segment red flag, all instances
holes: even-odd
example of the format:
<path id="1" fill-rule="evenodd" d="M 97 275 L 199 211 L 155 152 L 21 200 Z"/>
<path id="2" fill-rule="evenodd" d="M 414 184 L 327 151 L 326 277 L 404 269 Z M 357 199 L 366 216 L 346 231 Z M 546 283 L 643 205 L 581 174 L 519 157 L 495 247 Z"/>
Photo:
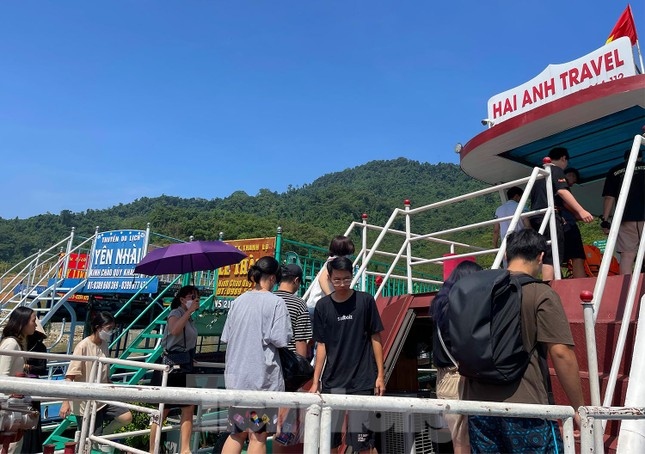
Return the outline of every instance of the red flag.
<path id="1" fill-rule="evenodd" d="M 637 38 L 637 34 L 633 17 L 630 5 L 628 4 L 627 8 L 624 10 L 609 36 L 605 44 L 607 44 L 618 38 L 625 36 L 629 37 L 631 41 L 632 46 L 636 44 Z"/>

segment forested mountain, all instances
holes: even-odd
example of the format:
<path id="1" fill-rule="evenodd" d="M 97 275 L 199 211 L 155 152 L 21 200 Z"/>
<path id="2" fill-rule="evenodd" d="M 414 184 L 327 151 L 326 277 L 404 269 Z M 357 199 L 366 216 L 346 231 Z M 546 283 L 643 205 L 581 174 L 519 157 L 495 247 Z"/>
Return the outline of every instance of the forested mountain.
<path id="1" fill-rule="evenodd" d="M 76 213 L 64 210 L 59 214 L 44 214 L 25 219 L 0 220 L 0 262 L 12 264 L 41 248 L 47 248 L 68 235 L 72 226 L 78 235 L 87 237 L 92 235 L 97 225 L 101 231 L 123 228 L 145 228 L 149 222 L 153 232 L 186 240 L 192 235 L 197 239 L 217 239 L 220 231 L 229 239 L 275 236 L 277 226 L 282 226 L 285 238 L 325 247 L 333 235 L 344 233 L 351 221 L 361 221 L 361 213 L 368 213 L 370 224 L 383 225 L 396 207 L 402 208 L 404 199 L 411 200 L 413 208 L 484 188 L 483 184 L 465 175 L 456 164 L 429 164 L 400 158 L 395 160 L 375 161 L 353 168 L 325 175 L 309 184 L 280 193 L 263 189 L 256 195 L 249 195 L 242 191 L 238 191 L 225 198 L 208 200 L 195 198 L 187 199 L 165 195 L 154 198 L 141 198 L 129 203 L 102 210 L 89 209 Z M 422 233 L 458 226 L 466 221 L 473 222 L 490 219 L 499 200 L 495 195 L 413 217 L 412 231 Z M 468 234 L 467 242 L 489 247 L 491 228 Z M 395 224 L 395 228 L 404 229 L 404 219 L 400 218 Z M 158 238 L 152 238 L 154 243 L 164 242 Z M 456 239 L 467 238 L 459 234 Z M 394 240 L 390 247 L 398 246 Z"/>

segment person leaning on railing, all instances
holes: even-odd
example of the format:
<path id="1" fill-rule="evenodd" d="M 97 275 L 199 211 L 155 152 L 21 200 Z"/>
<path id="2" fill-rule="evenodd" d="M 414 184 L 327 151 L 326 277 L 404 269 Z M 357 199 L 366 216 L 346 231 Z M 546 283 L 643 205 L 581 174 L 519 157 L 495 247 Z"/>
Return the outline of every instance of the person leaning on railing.
<path id="1" fill-rule="evenodd" d="M 75 356 L 108 357 L 108 344 L 115 327 L 114 317 L 109 312 L 99 312 L 91 321 L 91 334 L 82 340 L 75 348 L 73 352 Z M 98 435 L 114 433 L 117 429 L 126 425 L 132 421 L 132 413 L 125 408 L 118 406 L 98 403 L 96 415 L 94 435 Z M 90 374 L 95 361 L 89 361 L 71 360 L 65 376 L 65 381 L 90 382 Z M 72 413 L 71 401 L 64 401 L 61 406 L 59 416 L 65 418 Z M 100 383 L 110 383 L 111 381 L 108 375 L 108 367 L 102 366 Z M 87 402 L 83 401 L 79 406 L 77 416 L 83 416 Z"/>

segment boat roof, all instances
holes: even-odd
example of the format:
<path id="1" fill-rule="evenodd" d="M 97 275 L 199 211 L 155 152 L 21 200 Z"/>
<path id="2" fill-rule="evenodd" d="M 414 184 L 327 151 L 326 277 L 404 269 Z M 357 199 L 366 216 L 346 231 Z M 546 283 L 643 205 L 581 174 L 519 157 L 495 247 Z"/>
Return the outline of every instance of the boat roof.
<path id="1" fill-rule="evenodd" d="M 533 167 L 542 165 L 542 161 L 552 147 L 561 146 L 568 148 L 570 156 L 570 165 L 580 172 L 581 179 L 577 188 L 571 188 L 574 194 L 585 208 L 598 215 L 602 210 L 601 193 L 605 175 L 611 167 L 623 161 L 624 152 L 631 148 L 635 135 L 642 134 L 645 123 L 645 75 L 639 74 L 602 83 L 568 95 L 511 118 L 491 127 L 474 137 L 461 149 L 460 156 L 461 168 L 470 176 L 488 184 L 499 184 L 529 175 Z"/>

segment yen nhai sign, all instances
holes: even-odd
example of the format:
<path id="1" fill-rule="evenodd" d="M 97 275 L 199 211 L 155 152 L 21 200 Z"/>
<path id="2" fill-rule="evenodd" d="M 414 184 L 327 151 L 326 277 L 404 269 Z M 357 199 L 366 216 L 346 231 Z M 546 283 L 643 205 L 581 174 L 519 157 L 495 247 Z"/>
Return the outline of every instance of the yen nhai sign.
<path id="1" fill-rule="evenodd" d="M 81 293 L 135 293 L 141 289 L 143 293 L 156 293 L 158 286 L 158 279 L 134 274 L 134 269 L 145 254 L 147 245 L 146 231 L 138 230 L 117 230 L 98 233 L 92 248 L 86 285 Z"/>

